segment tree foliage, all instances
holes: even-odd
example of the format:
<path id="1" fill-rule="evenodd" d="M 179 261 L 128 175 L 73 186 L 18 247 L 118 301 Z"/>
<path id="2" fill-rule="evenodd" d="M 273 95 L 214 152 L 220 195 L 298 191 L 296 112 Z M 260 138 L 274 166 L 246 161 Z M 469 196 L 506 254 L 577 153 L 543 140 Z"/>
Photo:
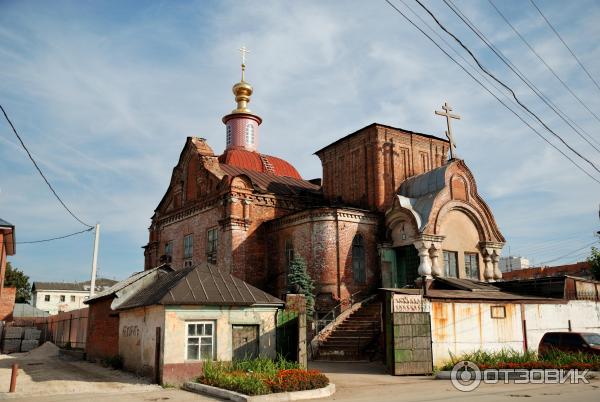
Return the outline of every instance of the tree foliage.
<path id="1" fill-rule="evenodd" d="M 598 280 L 600 280 L 600 251 L 596 247 L 592 247 L 591 253 L 587 260 L 588 262 L 591 266 L 591 271 L 593 279 Z"/>
<path id="2" fill-rule="evenodd" d="M 29 282 L 29 276 L 25 275 L 24 272 L 17 268 L 13 268 L 10 262 L 7 262 L 6 267 L 4 287 L 16 287 L 16 294 L 15 303 L 24 303 L 30 300 L 31 294 L 31 286 Z"/>
<path id="3" fill-rule="evenodd" d="M 307 316 L 310 317 L 313 315 L 314 311 L 315 298 L 313 292 L 315 287 L 313 279 L 310 276 L 307 271 L 306 264 L 303 258 L 299 257 L 295 257 L 290 264 L 288 276 L 288 284 L 289 290 L 295 293 L 302 294 L 306 297 L 306 306 Z"/>

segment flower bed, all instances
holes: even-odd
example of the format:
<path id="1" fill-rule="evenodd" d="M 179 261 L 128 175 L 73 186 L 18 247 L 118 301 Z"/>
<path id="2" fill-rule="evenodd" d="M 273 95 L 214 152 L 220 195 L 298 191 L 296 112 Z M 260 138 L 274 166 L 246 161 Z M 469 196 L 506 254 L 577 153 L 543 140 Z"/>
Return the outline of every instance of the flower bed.
<path id="1" fill-rule="evenodd" d="M 231 362 L 206 362 L 204 366 L 204 374 L 197 381 L 203 384 L 225 389 L 247 395 L 261 395 L 273 393 L 309 390 L 323 388 L 329 384 L 329 379 L 317 370 L 303 370 L 297 364 L 281 359 L 275 361 L 263 358 L 249 360 L 243 360 Z"/>
<path id="2" fill-rule="evenodd" d="M 568 353 L 556 350 L 547 351 L 542 357 L 534 352 L 519 352 L 512 350 L 504 350 L 497 352 L 489 352 L 479 351 L 458 356 L 452 356 L 451 361 L 439 369 L 445 371 L 452 370 L 455 364 L 461 361 L 469 361 L 475 363 L 481 370 L 490 369 L 559 369 L 600 370 L 600 356 L 581 353 Z"/>

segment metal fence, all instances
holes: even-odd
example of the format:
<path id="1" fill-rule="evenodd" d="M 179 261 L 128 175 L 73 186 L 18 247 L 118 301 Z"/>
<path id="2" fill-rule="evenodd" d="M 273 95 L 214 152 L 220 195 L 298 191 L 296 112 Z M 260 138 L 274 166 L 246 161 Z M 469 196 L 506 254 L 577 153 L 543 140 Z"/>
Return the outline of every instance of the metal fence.
<path id="1" fill-rule="evenodd" d="M 81 309 L 64 312 L 59 312 L 58 314 L 45 317 L 25 318 L 16 318 L 13 322 L 6 324 L 9 325 L 23 327 L 36 327 L 42 331 L 40 339 L 41 343 L 46 341 L 50 341 L 60 347 L 64 348 L 85 349 L 87 335 L 88 317 L 88 308 Z"/>

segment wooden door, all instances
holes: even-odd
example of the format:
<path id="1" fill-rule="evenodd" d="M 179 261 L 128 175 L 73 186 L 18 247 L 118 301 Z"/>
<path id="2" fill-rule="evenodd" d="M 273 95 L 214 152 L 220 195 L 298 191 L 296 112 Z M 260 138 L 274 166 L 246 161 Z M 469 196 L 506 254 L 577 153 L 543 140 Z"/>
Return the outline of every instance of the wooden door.
<path id="1" fill-rule="evenodd" d="M 232 341 L 233 359 L 238 360 L 242 359 L 257 358 L 259 354 L 259 325 L 232 325 Z"/>

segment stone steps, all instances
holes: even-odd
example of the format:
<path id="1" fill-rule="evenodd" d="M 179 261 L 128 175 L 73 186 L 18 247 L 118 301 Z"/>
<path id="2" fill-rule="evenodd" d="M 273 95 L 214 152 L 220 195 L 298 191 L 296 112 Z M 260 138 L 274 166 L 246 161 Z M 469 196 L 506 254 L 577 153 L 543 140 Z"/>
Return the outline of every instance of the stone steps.
<path id="1" fill-rule="evenodd" d="M 314 360 L 357 361 L 369 360 L 370 355 L 376 347 L 377 340 L 380 334 L 380 329 L 381 303 L 374 302 L 360 308 L 349 316 L 333 330 L 325 340 L 320 344 Z"/>

